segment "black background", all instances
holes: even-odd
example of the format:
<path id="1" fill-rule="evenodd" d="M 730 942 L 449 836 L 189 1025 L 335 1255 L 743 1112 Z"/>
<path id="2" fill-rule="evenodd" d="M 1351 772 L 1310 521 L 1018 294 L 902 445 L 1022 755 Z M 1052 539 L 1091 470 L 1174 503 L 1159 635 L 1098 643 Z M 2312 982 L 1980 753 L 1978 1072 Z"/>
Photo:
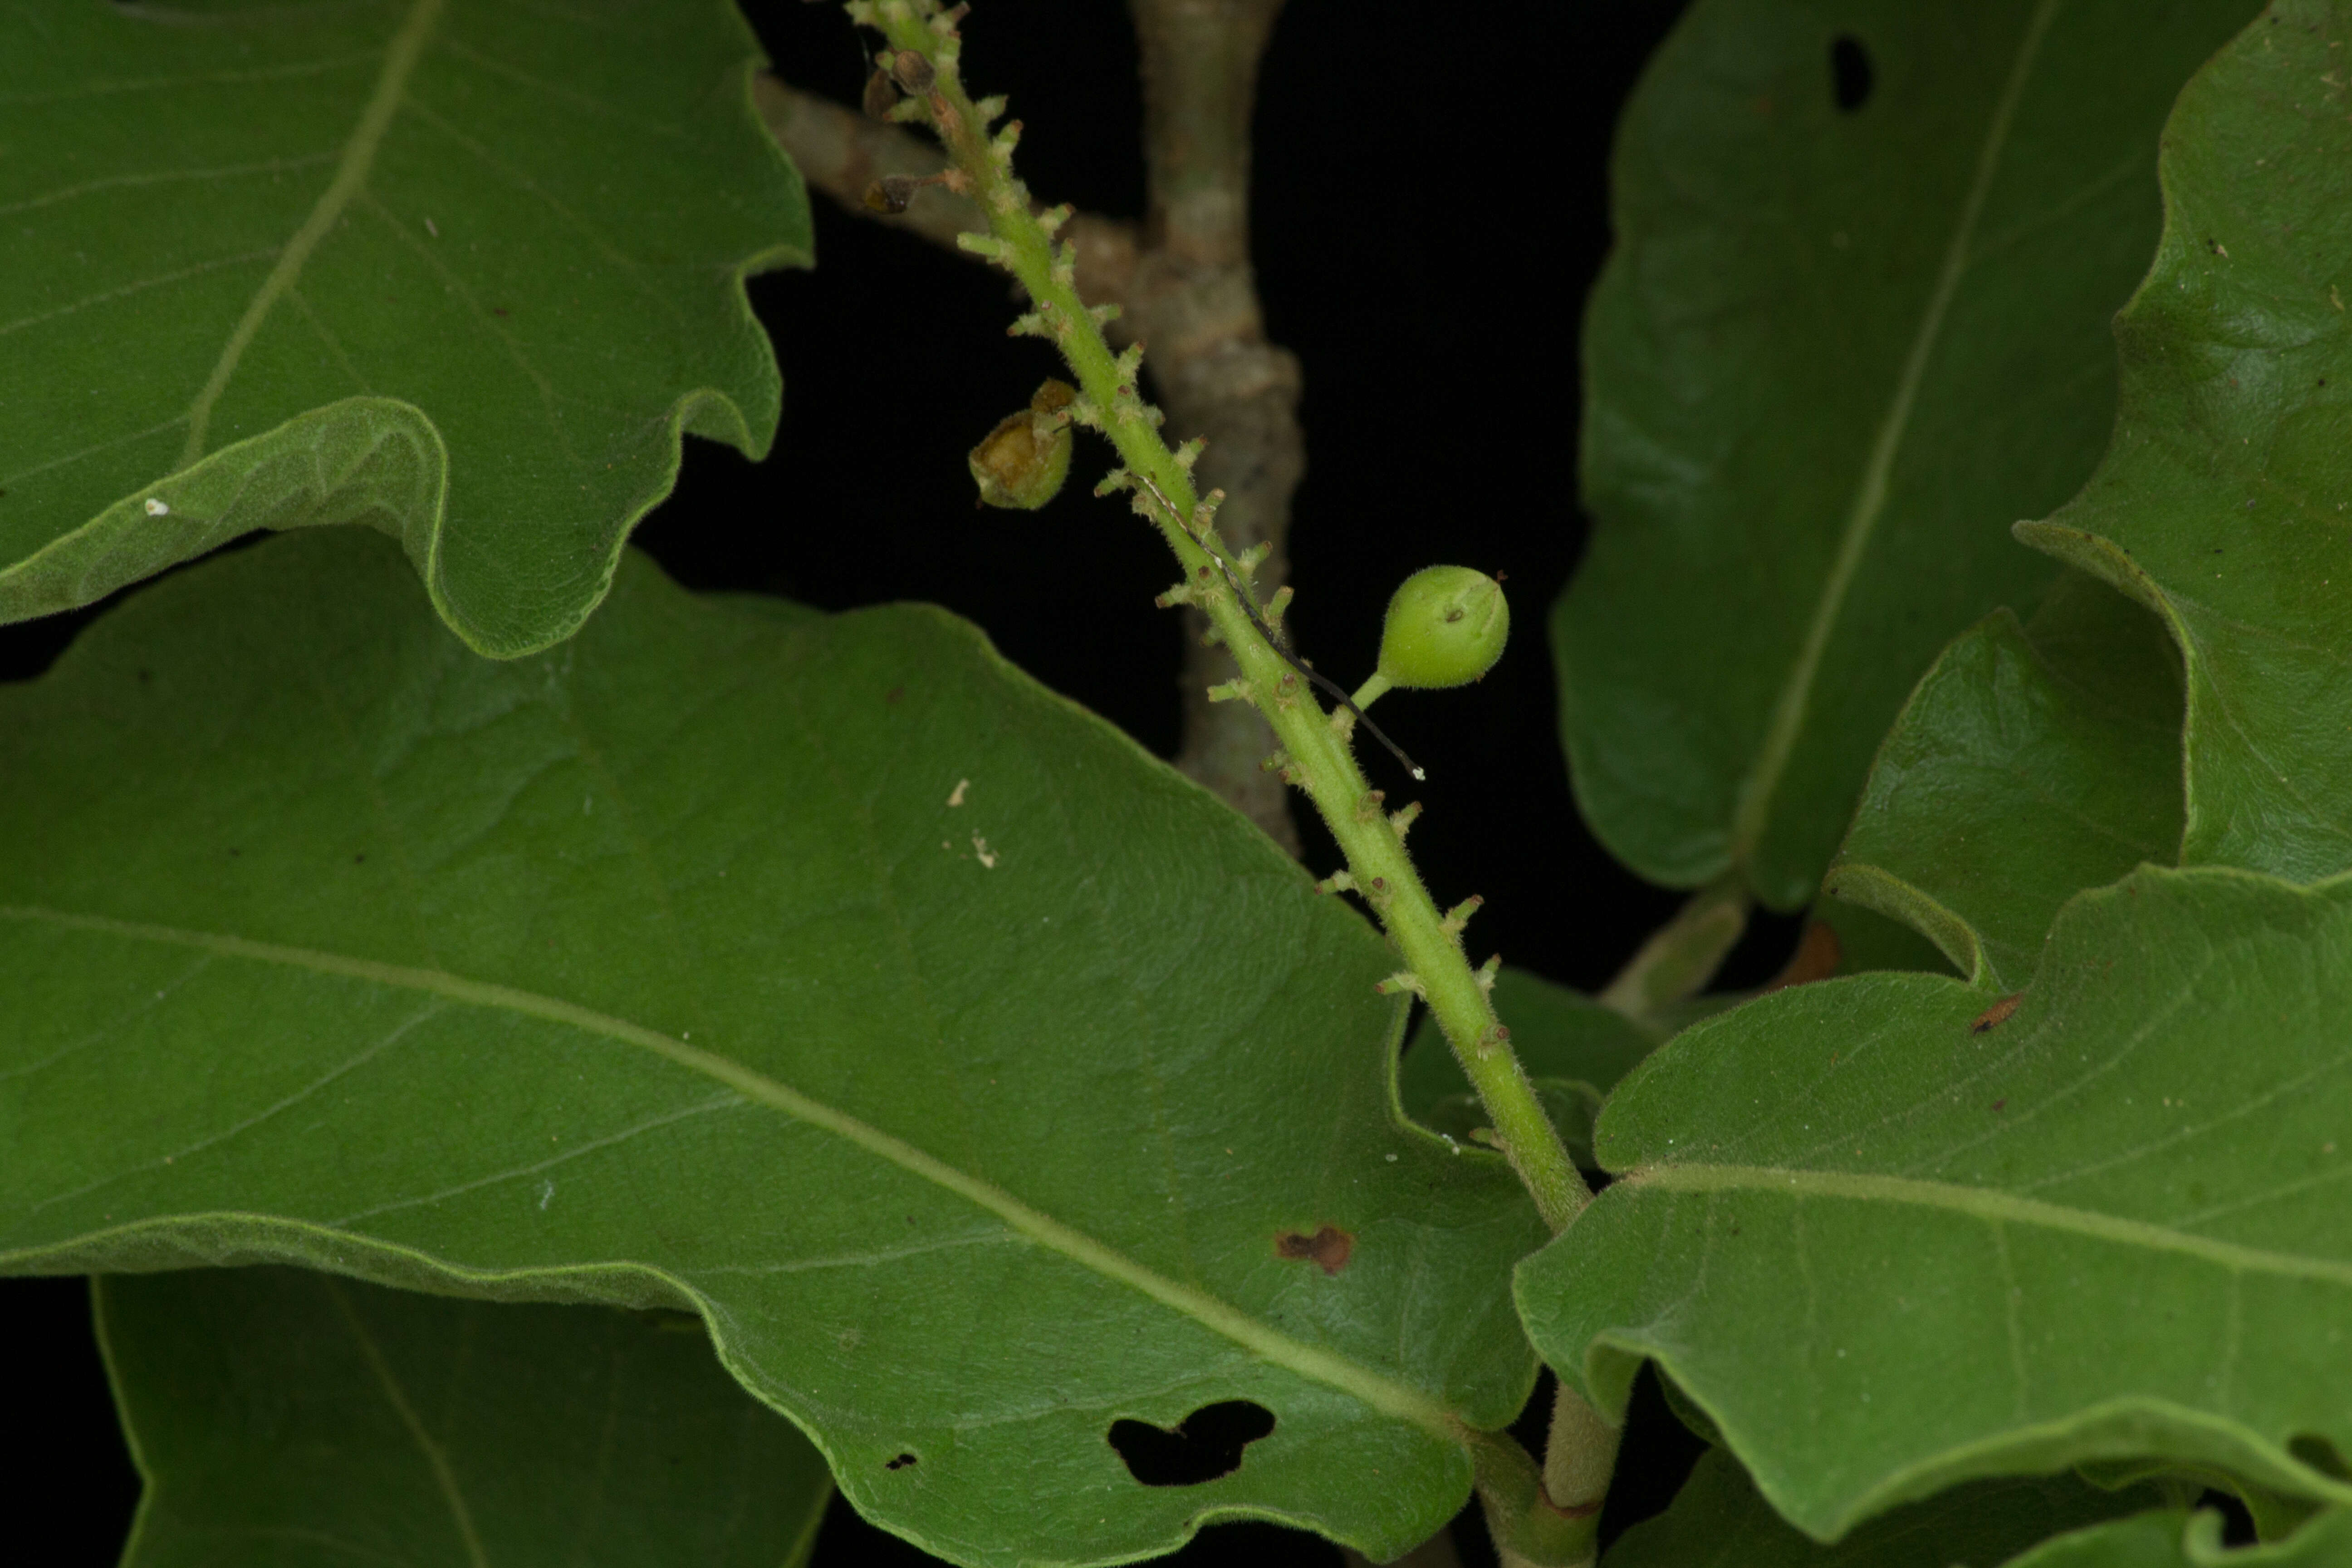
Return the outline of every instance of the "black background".
<path id="1" fill-rule="evenodd" d="M 1506 574 L 1516 616 L 1512 647 L 1484 683 L 1457 692 L 1391 696 L 1379 717 L 1430 770 L 1413 848 L 1441 903 L 1483 893 L 1472 946 L 1582 987 L 1599 985 L 1678 901 L 1618 868 L 1577 820 L 1559 746 L 1544 617 L 1580 555 L 1585 526 L 1576 505 L 1577 321 L 1608 244 L 1605 168 L 1612 123 L 1683 0 L 1507 0 L 1473 8 L 1380 0 L 1290 0 L 1265 64 L 1258 119 L 1253 243 L 1269 334 L 1303 359 L 1308 471 L 1294 512 L 1291 626 L 1306 653 L 1349 685 L 1371 668 L 1386 595 L 1412 569 L 1444 561 Z M 1045 344 L 1003 334 L 1014 308 L 1003 276 L 840 212 L 816 200 L 818 269 L 755 279 L 751 296 L 777 346 L 787 384 L 783 427 L 766 463 L 690 440 L 677 492 L 641 526 L 637 541 L 689 586 L 780 593 L 831 610 L 903 598 L 940 603 L 979 623 L 1014 662 L 1168 754 L 1179 731 L 1179 624 L 1150 602 L 1172 578 L 1164 545 L 1119 503 L 1090 499 L 1108 450 L 1082 445 L 1065 496 L 1037 515 L 975 510 L 963 453 L 1055 367 Z M 975 93 L 1005 91 L 1026 125 L 1021 170 L 1039 196 L 1115 216 L 1139 216 L 1144 194 L 1133 37 L 1124 8 L 1108 0 L 982 0 L 966 27 L 965 74 Z M 65 1567 L 114 1563 L 137 1493 L 91 1339 L 79 1280 L 0 1281 L 12 1398 L 21 1434 L 43 1434 L 0 1486 L 28 1541 L 62 1531 L 39 1559 Z M 865 75 L 858 37 L 835 5 L 755 0 L 746 8 L 786 78 L 854 103 Z M 1609 1533 L 1665 1502 L 1692 1448 L 1645 1391 L 1610 1509 Z M 1261 1525 L 1207 1531 L 1181 1562 L 1337 1563 L 1323 1542 Z M 929 1562 L 836 1504 L 819 1547 L 820 1564 Z M 0 628 L 0 679 L 36 675 L 90 616 Z M 1787 952 L 1790 923 L 1765 920 L 1735 956 L 1727 982 L 1761 979 Z M 1328 839 L 1305 823 L 1316 870 L 1339 864 Z"/>

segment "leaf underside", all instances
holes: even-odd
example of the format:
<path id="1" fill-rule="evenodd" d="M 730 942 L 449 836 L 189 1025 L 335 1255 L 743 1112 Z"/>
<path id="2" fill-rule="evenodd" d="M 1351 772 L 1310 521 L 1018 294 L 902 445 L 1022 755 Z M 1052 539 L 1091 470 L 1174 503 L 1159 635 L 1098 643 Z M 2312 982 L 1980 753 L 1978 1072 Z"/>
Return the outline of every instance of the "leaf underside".
<path id="1" fill-rule="evenodd" d="M 810 1431 L 862 1512 L 958 1562 L 1108 1561 L 1168 1550 L 1216 1517 L 1278 1517 L 1392 1556 L 1442 1526 L 1470 1484 L 1460 1426 L 1499 1426 L 1526 1398 L 1534 1364 L 1512 1318 L 1507 1270 L 1544 1233 L 1498 1157 L 1453 1150 L 1393 1114 L 1394 1009 L 1373 990 L 1393 963 L 1372 931 L 1207 794 L 1003 664 L 969 626 L 921 607 L 818 617 L 693 599 L 628 557 L 607 609 L 562 648 L 510 664 L 475 658 L 429 616 L 390 547 L 363 531 L 291 534 L 150 587 L 92 629 L 41 683 L 0 693 L 0 820 L 38 825 L 0 844 L 0 1269 L 136 1270 L 272 1259 L 478 1297 L 677 1307 L 700 1314 L 733 1374 Z M 1186 1487 L 1139 1484 L 1107 1437 L 1122 1419 L 1163 1426 L 1221 1401 L 1255 1401 L 1276 1423 L 1230 1474 Z"/>
<path id="2" fill-rule="evenodd" d="M 2157 133 L 2179 85 L 2249 16 L 2248 0 L 1700 0 L 1653 62 L 1622 126 L 1612 170 L 1616 244 L 1586 319 L 1583 488 L 1595 524 L 1590 554 L 1552 617 L 1565 740 L 1580 808 L 1611 851 L 1654 881 L 1696 887 L 1736 865 L 1766 904 L 1792 909 L 1811 900 L 1885 727 L 1944 641 L 1999 605 L 2029 598 L 2052 573 L 2010 540 L 2011 523 L 2060 505 L 2090 473 L 2107 436 L 2116 386 L 2109 318 L 2141 276 L 2158 236 Z M 1857 47 L 1870 72 L 1867 96 L 1842 110 L 1832 52 Z"/>
<path id="3" fill-rule="evenodd" d="M 821 1455 L 784 1420 L 747 1395 L 714 1362 L 699 1321 L 680 1315 L 456 1301 L 279 1268 L 115 1277 L 97 1283 L 100 1329 L 129 1439 L 147 1486 L 123 1568 L 346 1563 L 506 1564 L 559 1561 L 581 1568 L 795 1568 L 807 1558 L 833 1489 Z"/>
<path id="4" fill-rule="evenodd" d="M 781 381 L 741 287 L 747 272 L 809 259 L 810 219 L 799 179 L 760 127 L 749 100 L 758 46 L 724 0 L 655 7 L 588 0 L 556 19 L 525 0 L 378 0 L 289 9 L 191 0 L 167 7 L 68 0 L 0 15 L 0 219 L 11 236 L 0 300 L 0 621 L 70 609 L 255 529 L 362 522 L 400 540 L 448 625 L 485 653 L 519 655 L 569 636 L 604 594 L 628 528 L 672 487 L 686 431 L 763 454 L 779 416 Z"/>

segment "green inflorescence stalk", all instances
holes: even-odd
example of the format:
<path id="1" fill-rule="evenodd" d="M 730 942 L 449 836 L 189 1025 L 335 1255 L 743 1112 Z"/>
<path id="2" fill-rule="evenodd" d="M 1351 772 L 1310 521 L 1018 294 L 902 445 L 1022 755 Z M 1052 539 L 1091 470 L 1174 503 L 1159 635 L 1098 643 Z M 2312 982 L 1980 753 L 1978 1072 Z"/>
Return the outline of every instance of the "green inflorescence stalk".
<path id="1" fill-rule="evenodd" d="M 1276 764 L 1310 796 L 1345 853 L 1349 874 L 1333 885 L 1352 888 L 1374 909 L 1409 967 L 1388 984 L 1423 995 L 1482 1099 L 1500 1145 L 1553 1231 L 1564 1229 L 1591 1196 L 1535 1095 L 1488 998 L 1492 971 L 1474 974 L 1458 935 L 1468 907 L 1442 917 L 1402 847 L 1414 807 L 1391 815 L 1356 765 L 1348 737 L 1255 622 L 1276 626 L 1286 595 L 1261 608 L 1242 603 L 1255 561 L 1225 553 L 1213 529 L 1217 495 L 1201 500 L 1189 473 L 1197 447 L 1172 452 L 1158 432 L 1159 416 L 1139 395 L 1140 347 L 1114 355 L 1099 330 L 1110 310 L 1089 310 L 1076 293 L 1074 257 L 1052 240 L 1067 209 L 1036 215 L 1011 164 L 1020 123 L 988 129 L 1002 104 L 974 105 L 958 77 L 960 7 L 943 11 L 934 0 L 851 0 L 851 19 L 880 31 L 897 55 L 884 64 L 904 99 L 895 117 L 929 122 L 954 160 L 945 183 L 974 199 L 988 218 L 991 234 L 961 236 L 961 244 L 1009 270 L 1026 290 L 1033 307 L 1011 330 L 1052 340 L 1075 373 L 1082 394 L 1067 414 L 1108 438 L 1125 465 L 1103 488 L 1130 489 L 1137 510 L 1158 527 L 1184 568 L 1186 581 L 1162 602 L 1197 605 L 1237 660 L 1242 677 L 1213 695 L 1247 698 L 1265 714 L 1283 746 Z"/>

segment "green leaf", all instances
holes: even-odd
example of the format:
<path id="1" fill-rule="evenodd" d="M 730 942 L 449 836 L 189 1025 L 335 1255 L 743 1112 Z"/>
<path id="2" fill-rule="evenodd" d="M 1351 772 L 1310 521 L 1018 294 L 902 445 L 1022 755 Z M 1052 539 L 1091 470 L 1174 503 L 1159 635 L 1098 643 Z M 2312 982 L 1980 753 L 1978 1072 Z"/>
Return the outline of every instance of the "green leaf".
<path id="1" fill-rule="evenodd" d="M 2324 1514 L 2285 1542 L 2262 1547 L 2230 1549 L 2223 1544 L 2221 1516 L 2209 1510 L 2184 1520 L 2178 1513 L 2152 1513 L 2079 1531 L 2012 1560 L 2007 1568 L 2332 1568 L 2352 1557 L 2352 1513 L 2336 1510 Z"/>
<path id="2" fill-rule="evenodd" d="M 1790 988 L 1684 1033 L 1618 1088 L 1597 1129 L 1598 1154 L 1620 1176 L 1563 1237 L 1519 1269 L 1521 1310 L 1545 1358 L 1611 1414 L 1621 1410 L 1639 1360 L 1651 1356 L 1714 1422 L 1778 1511 L 1816 1539 L 1833 1540 L 1868 1516 L 1970 1479 L 2140 1457 L 2210 1468 L 2294 1499 L 2351 1503 L 2352 1407 L 2340 1341 L 2352 1304 L 2352 880 L 2309 891 L 2242 872 L 2145 870 L 2077 899 L 2058 918 L 2032 985 L 2005 1017 L 1974 987 L 1936 976 L 1885 973 Z"/>
<path id="3" fill-rule="evenodd" d="M 2188 689 L 2185 862 L 2229 864 L 2309 880 L 2352 866 L 2352 580 L 2334 587 L 2352 510 L 2352 447 L 2344 440 L 2352 379 L 2352 100 L 2343 58 L 2352 38 L 2352 5 L 2284 0 L 2189 86 L 2167 132 L 2161 172 L 2168 217 L 2153 272 L 2117 322 L 2125 377 L 2113 447 L 2084 493 L 2047 522 L 2019 527 L 2024 540 L 2108 581 L 2157 611 L 2184 652 Z"/>
<path id="4" fill-rule="evenodd" d="M 278 1259 L 445 1293 L 671 1307 L 700 1313 L 735 1376 L 811 1433 L 860 1511 L 960 1562 L 1118 1561 L 1171 1549 L 1202 1521 L 1240 1514 L 1293 1521 L 1391 1556 L 1438 1530 L 1471 1484 L 1462 1430 L 1508 1422 L 1530 1391 L 1534 1363 L 1513 1321 L 1507 1270 L 1544 1230 L 1499 1157 L 1457 1152 L 1394 1117 L 1394 1007 L 1373 990 L 1394 961 L 1370 926 L 1209 795 L 1002 662 L 971 626 L 926 607 L 785 616 L 692 598 L 631 557 L 605 610 L 562 648 L 510 664 L 474 658 L 432 618 L 389 545 L 359 530 L 284 537 L 152 585 L 89 631 L 39 684 L 0 692 L 0 821 L 37 825 L 0 847 L 0 1271 L 121 1270 Z M 1193 1486 L 1142 1485 L 1106 1437 L 1235 1400 L 1275 1417 L 1231 1474 Z"/>
<path id="5" fill-rule="evenodd" d="M 1825 890 L 1913 925 L 1979 986 L 2002 992 L 2024 984 L 2059 906 L 2079 890 L 2114 881 L 2142 862 L 2175 862 L 2181 831 L 2179 765 L 2182 708 L 2179 660 L 2151 616 L 2090 579 L 2068 573 L 2028 628 L 2002 609 L 1955 641 L 1924 679 L 1880 750 L 1853 826 L 1825 881 Z"/>
<path id="6" fill-rule="evenodd" d="M 1811 917 L 1828 926 L 1839 942 L 1839 974 L 1851 974 L 1880 970 L 1914 970 L 1939 973 L 1951 972 L 1951 966 L 1939 949 L 1910 927 L 1854 904 L 1826 898 L 1815 905 Z"/>
<path id="7" fill-rule="evenodd" d="M 1591 1122 L 1609 1089 L 1654 1048 L 1663 1037 L 1579 992 L 1507 965 L 1497 972 L 1492 994 L 1497 1014 L 1510 1030 L 1513 1047 L 1573 1154 L 1590 1163 Z M 1465 1143 L 1490 1120 L 1433 1016 L 1423 1013 L 1406 1049 L 1399 1077 L 1400 1102 L 1414 1121 Z"/>
<path id="8" fill-rule="evenodd" d="M 798 1568 L 813 1545 L 833 1489 L 822 1456 L 786 1422 L 751 1398 L 719 1368 L 697 1319 L 574 1307 L 496 1306 L 389 1290 L 291 1269 L 251 1268 L 123 1277 L 98 1283 L 99 1324 L 131 1447 L 148 1485 L 123 1568 L 299 1563 L 565 1563 L 577 1568 Z"/>
<path id="9" fill-rule="evenodd" d="M 1758 1494 L 1737 1461 L 1718 1448 L 1706 1452 L 1665 1513 L 1630 1529 L 1609 1552 L 1603 1568 L 1990 1568 L 2057 1532 L 2147 1508 L 2154 1498 L 2148 1491 L 2114 1492 L 2095 1489 L 2071 1477 L 2002 1479 L 1963 1486 L 1864 1524 L 1834 1547 L 1823 1547 L 1779 1518 Z M 2177 1537 L 2179 1517 L 2168 1516 Z"/>
<path id="10" fill-rule="evenodd" d="M 1652 880 L 1695 887 L 1737 866 L 1760 900 L 1781 909 L 1807 903 L 1852 812 L 1878 739 L 1940 647 L 1996 606 L 2029 601 L 2052 574 L 2010 543 L 2009 525 L 2060 505 L 2091 472 L 2108 434 L 2116 383 L 2108 319 L 2142 275 L 2160 228 L 2153 165 L 2159 125 L 2181 81 L 2250 15 L 2251 0 L 1699 0 L 1650 68 L 1622 124 L 1612 172 L 1617 242 L 1587 318 L 1583 494 L 1596 521 L 1590 555 L 1553 616 L 1563 729 L 1580 807 L 1612 852 Z M 1873 85 L 1850 113 L 1834 101 L 1832 48 L 1843 38 L 1864 51 Z"/>
<path id="11" fill-rule="evenodd" d="M 764 455 L 778 419 L 782 384 L 741 286 L 748 272 L 810 259 L 811 223 L 799 179 L 760 127 L 749 97 L 758 46 L 726 0 L 654 7 L 587 0 L 556 16 L 524 0 L 379 0 L 290 9 L 193 0 L 166 8 L 68 0 L 0 15 L 0 214 L 10 245 L 0 295 L 0 621 L 72 608 L 254 529 L 362 522 L 399 539 L 447 623 L 481 652 L 520 655 L 568 637 L 606 593 L 625 533 L 675 481 L 684 431 Z"/>

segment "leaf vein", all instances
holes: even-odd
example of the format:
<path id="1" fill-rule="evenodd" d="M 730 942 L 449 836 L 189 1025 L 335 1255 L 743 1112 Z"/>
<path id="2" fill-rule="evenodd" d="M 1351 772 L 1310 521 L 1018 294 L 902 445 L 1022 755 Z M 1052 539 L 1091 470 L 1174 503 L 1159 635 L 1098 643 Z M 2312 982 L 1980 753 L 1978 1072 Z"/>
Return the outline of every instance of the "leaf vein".
<path id="1" fill-rule="evenodd" d="M 2352 1262 L 2299 1256 L 2189 1233 L 2176 1227 L 2027 1198 L 2008 1191 L 1883 1174 L 1822 1172 L 1772 1166 L 1655 1165 L 1622 1177 L 1622 1185 L 1675 1193 L 1766 1192 L 1811 1198 L 1892 1203 L 2072 1235 L 2189 1258 L 2226 1269 L 2321 1282 L 2352 1289 Z"/>
<path id="2" fill-rule="evenodd" d="M 1419 1426 L 1443 1440 L 1466 1441 L 1467 1427 L 1440 1401 L 1424 1392 L 1276 1329 L 1222 1299 L 1146 1268 L 1108 1245 L 1024 1203 L 1005 1189 L 970 1174 L 908 1142 L 730 1058 L 577 1004 L 514 987 L 340 953 L 35 906 L 0 905 L 0 919 L 36 921 L 123 940 L 190 947 L 243 960 L 438 995 L 465 1004 L 565 1026 L 642 1049 L 726 1086 L 746 1100 L 807 1123 L 979 1207 L 1033 1241 L 1234 1342 L 1268 1363 L 1346 1394 L 1382 1415 Z"/>

